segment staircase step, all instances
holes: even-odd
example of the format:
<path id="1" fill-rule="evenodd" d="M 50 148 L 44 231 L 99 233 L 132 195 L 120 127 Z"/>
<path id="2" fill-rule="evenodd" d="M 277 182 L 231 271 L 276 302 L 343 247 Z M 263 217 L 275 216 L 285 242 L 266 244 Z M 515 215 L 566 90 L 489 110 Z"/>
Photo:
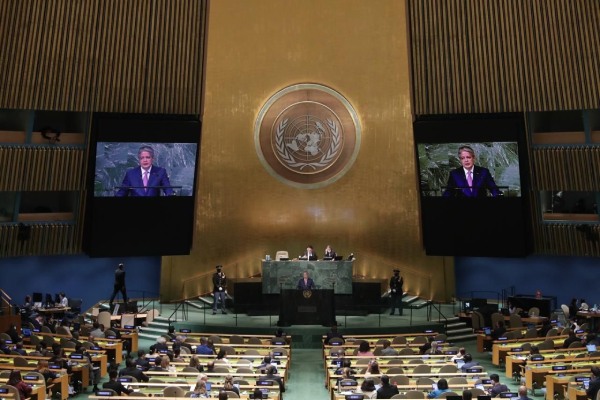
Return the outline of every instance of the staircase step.
<path id="1" fill-rule="evenodd" d="M 446 332 L 447 336 L 458 335 L 469 333 L 473 333 L 473 330 L 470 328 L 458 328 L 460 329 L 455 329 L 447 330 Z"/>
<path id="2" fill-rule="evenodd" d="M 197 309 L 202 310 L 206 309 L 211 308 L 212 304 L 209 304 L 205 302 L 198 300 L 186 300 L 186 302 L 189 306 Z"/>
<path id="3" fill-rule="evenodd" d="M 431 303 L 431 301 L 427 300 L 423 300 L 419 299 L 419 301 L 415 301 L 410 304 L 411 308 L 418 309 L 425 307 Z"/>
<path id="4" fill-rule="evenodd" d="M 411 296 L 407 295 L 402 298 L 402 302 L 406 304 L 410 304 L 421 299 L 417 296 Z"/>
<path id="5" fill-rule="evenodd" d="M 460 318 L 456 316 L 452 316 L 454 317 L 449 317 L 446 319 L 446 323 L 449 324 L 453 323 L 460 322 Z"/>
<path id="6" fill-rule="evenodd" d="M 455 336 L 448 336 L 447 341 L 452 343 L 457 342 L 470 340 L 474 340 L 476 336 L 476 334 L 472 333 L 471 334 L 467 334 Z"/>
<path id="7" fill-rule="evenodd" d="M 446 324 L 446 329 L 449 330 L 459 328 L 467 327 L 467 324 L 464 322 L 454 322 Z"/>

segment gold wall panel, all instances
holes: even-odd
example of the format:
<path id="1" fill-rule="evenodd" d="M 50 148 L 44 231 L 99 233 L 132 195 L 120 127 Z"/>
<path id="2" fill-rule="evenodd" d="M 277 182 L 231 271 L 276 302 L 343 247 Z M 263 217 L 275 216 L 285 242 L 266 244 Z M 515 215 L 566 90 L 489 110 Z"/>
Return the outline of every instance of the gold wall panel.
<path id="1" fill-rule="evenodd" d="M 400 267 L 409 291 L 427 298 L 448 299 L 454 294 L 453 259 L 424 256 L 421 238 L 410 98 L 410 76 L 405 2 L 396 0 L 292 0 L 288 1 L 272 0 L 253 1 L 219 0 L 210 2 L 208 33 L 202 147 L 194 244 L 191 256 L 163 257 L 160 295 L 166 301 L 192 297 L 212 290 L 210 278 L 216 264 L 222 264 L 228 277 L 245 278 L 260 273 L 260 259 L 279 250 L 288 250 L 293 257 L 301 254 L 308 244 L 313 244 L 321 255 L 326 245 L 330 243 L 339 254 L 356 256 L 355 273 L 366 278 L 390 278 L 393 268 Z M 342 178 L 328 186 L 316 189 L 300 189 L 289 186 L 272 177 L 262 166 L 254 148 L 253 128 L 258 113 L 265 101 L 280 89 L 296 83 L 319 83 L 340 92 L 358 112 L 362 128 L 362 144 L 354 165 Z"/>
<path id="2" fill-rule="evenodd" d="M 582 109 L 595 109 L 600 107 L 600 2 L 592 0 L 475 0 L 408 0 L 411 42 L 412 74 L 415 114 L 472 113 Z"/>
<path id="3" fill-rule="evenodd" d="M 0 257 L 33 256 L 42 254 L 45 255 L 54 255 L 77 254 L 81 253 L 81 233 L 76 224 L 44 223 L 35 223 L 26 225 L 30 227 L 30 236 L 25 240 L 19 240 L 19 225 L 0 225 L 0 253 Z"/>
<path id="4" fill-rule="evenodd" d="M 0 96 L 0 108 L 87 111 L 195 114 L 200 113 L 201 99 L 206 0 L 4 0 L 0 0 Z"/>

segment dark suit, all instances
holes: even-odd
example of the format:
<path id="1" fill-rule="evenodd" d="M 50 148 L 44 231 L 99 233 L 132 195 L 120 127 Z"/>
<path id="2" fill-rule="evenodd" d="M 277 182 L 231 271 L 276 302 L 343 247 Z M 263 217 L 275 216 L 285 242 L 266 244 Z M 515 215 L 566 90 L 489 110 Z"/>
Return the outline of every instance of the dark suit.
<path id="1" fill-rule="evenodd" d="M 464 168 L 462 166 L 451 171 L 448 180 L 446 189 L 443 194 L 444 197 L 487 197 L 489 191 L 493 197 L 500 196 L 501 194 L 490 172 L 487 168 L 476 166 L 473 167 L 472 188 L 469 188 Z"/>
<path id="2" fill-rule="evenodd" d="M 128 389 L 124 386 L 118 381 L 108 381 L 103 384 L 103 388 L 106 389 L 111 389 L 115 391 L 119 396 L 123 393 L 128 394 L 132 393 L 134 391 Z"/>
<path id="3" fill-rule="evenodd" d="M 259 376 L 258 380 L 269 380 L 277 382 L 279 385 L 280 391 L 281 393 L 285 392 L 285 387 L 283 381 L 283 380 L 280 376 L 276 375 L 270 375 L 266 374 L 268 375 L 263 375 Z"/>
<path id="4" fill-rule="evenodd" d="M 311 253 L 309 257 L 306 251 L 304 254 L 300 258 L 305 260 L 314 261 L 318 260 L 318 257 L 314 251 L 312 252 Z"/>
<path id="5" fill-rule="evenodd" d="M 337 255 L 335 251 L 332 250 L 328 252 L 326 251 L 324 255 L 324 258 L 330 258 L 334 259 Z"/>
<path id="6" fill-rule="evenodd" d="M 594 379 L 590 381 L 589 387 L 586 392 L 588 398 L 595 400 L 597 394 L 600 389 L 600 378 L 594 378 Z"/>
<path id="7" fill-rule="evenodd" d="M 141 167 L 131 168 L 127 170 L 120 189 L 116 193 L 116 197 L 124 197 L 128 196 L 137 197 L 156 197 L 160 196 L 161 186 L 165 195 L 169 196 L 173 194 L 173 189 L 169 187 L 171 186 L 167 172 L 164 168 L 152 165 L 147 184 L 148 188 L 144 188 L 142 177 L 142 171 Z"/>
<path id="8" fill-rule="evenodd" d="M 305 283 L 304 278 L 301 278 L 298 282 L 297 289 L 302 290 L 311 290 L 315 288 L 314 281 L 311 279 L 313 278 L 308 278 L 306 282 Z"/>
<path id="9" fill-rule="evenodd" d="M 391 397 L 399 393 L 397 386 L 389 384 L 385 385 L 382 385 L 377 391 L 377 399 L 391 399 Z"/>

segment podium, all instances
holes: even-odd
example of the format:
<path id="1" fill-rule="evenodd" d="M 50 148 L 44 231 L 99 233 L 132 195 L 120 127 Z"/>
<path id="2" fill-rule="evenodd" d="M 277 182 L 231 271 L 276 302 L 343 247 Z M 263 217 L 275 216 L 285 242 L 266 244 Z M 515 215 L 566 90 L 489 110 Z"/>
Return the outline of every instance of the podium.
<path id="1" fill-rule="evenodd" d="M 280 294 L 280 309 L 278 326 L 303 325 L 317 325 L 330 326 L 335 322 L 334 299 L 334 289 L 309 290 L 283 289 Z"/>

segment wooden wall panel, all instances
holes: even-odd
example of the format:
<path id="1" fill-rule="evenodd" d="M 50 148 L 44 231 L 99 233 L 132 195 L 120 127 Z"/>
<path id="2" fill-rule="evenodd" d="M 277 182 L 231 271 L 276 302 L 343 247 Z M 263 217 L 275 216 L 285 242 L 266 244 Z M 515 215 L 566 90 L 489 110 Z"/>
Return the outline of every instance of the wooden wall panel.
<path id="1" fill-rule="evenodd" d="M 193 114 L 200 114 L 206 1 L 190 0 L 0 0 L 0 108 L 18 109 Z"/>
<path id="2" fill-rule="evenodd" d="M 477 113 L 579 109 L 600 108 L 600 2 L 591 0 L 482 0 L 478 1 L 462 0 L 439 1 L 435 0 L 408 0 L 411 47 L 414 114 Z"/>
<path id="3" fill-rule="evenodd" d="M 547 190 L 586 191 L 600 191 L 600 172 L 598 168 L 600 164 L 600 148 L 594 147 L 576 146 L 578 147 L 552 147 L 536 148 L 531 151 L 532 175 L 532 186 L 534 190 L 539 191 Z"/>
<path id="4" fill-rule="evenodd" d="M 9 173 L 0 174 L 0 191 L 79 191 L 84 189 L 85 169 L 85 150 L 80 148 L 41 146 L 32 147 L 20 146 L 0 146 L 0 171 L 9 171 Z"/>

